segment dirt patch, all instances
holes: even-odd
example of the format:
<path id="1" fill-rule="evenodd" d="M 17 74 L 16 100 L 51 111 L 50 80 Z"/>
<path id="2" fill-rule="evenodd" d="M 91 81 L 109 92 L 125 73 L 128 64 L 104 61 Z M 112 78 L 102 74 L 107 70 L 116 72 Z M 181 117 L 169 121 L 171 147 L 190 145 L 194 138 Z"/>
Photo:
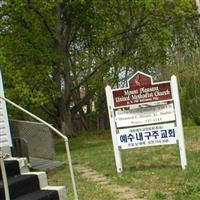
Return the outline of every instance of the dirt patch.
<path id="1" fill-rule="evenodd" d="M 192 151 L 199 152 L 200 150 L 200 148 L 199 141 L 190 141 L 186 142 L 186 148 Z"/>
<path id="2" fill-rule="evenodd" d="M 82 176 L 90 181 L 100 185 L 110 190 L 117 195 L 118 199 L 121 200 L 144 200 L 144 198 L 139 198 L 135 189 L 128 187 L 122 186 L 112 183 L 112 181 L 107 177 L 88 167 L 81 165 L 75 165 L 74 167 L 76 171 L 78 171 L 81 175 Z"/>

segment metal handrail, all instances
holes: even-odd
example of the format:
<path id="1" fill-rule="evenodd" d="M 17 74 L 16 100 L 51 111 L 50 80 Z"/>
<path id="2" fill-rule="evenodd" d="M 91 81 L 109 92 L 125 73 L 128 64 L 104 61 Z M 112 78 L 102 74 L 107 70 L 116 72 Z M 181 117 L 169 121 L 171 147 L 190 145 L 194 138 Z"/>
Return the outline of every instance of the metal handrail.
<path id="1" fill-rule="evenodd" d="M 69 141 L 67 136 L 66 136 L 51 125 L 45 121 L 28 111 L 15 103 L 8 99 L 4 97 L 0 96 L 0 100 L 1 99 L 12 105 L 22 111 L 38 121 L 44 124 L 45 125 L 58 135 L 63 138 L 64 142 L 65 142 L 65 146 L 68 159 L 69 164 L 69 168 L 71 177 L 72 184 L 74 195 L 75 200 L 78 200 L 77 188 L 76 186 L 74 174 L 72 163 L 70 151 L 69 146 Z"/>

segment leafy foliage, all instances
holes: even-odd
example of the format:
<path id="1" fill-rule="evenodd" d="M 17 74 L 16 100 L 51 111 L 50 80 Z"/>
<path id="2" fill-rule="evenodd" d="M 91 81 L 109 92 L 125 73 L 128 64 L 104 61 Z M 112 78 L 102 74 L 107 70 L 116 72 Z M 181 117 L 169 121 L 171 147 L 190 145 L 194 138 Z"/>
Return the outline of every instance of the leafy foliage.
<path id="1" fill-rule="evenodd" d="M 1 8 L 0 14 L 1 18 L 0 27 L 1 55 L 0 59 L 4 64 L 4 77 L 6 81 L 7 96 L 22 104 L 27 108 L 40 114 L 62 129 L 64 133 L 70 135 L 72 131 L 72 120 L 77 119 L 83 123 L 85 128 L 90 128 L 87 124 L 92 119 L 88 116 L 105 118 L 106 110 L 104 87 L 109 84 L 115 87 L 125 83 L 126 79 L 137 69 L 153 74 L 158 71 L 163 71 L 156 66 L 167 65 L 174 59 L 173 53 L 180 48 L 187 52 L 187 48 L 197 36 L 196 27 L 196 9 L 193 1 L 179 0 L 160 1 L 156 0 L 134 1 L 127 0 L 123 1 L 113 0 L 109 1 L 87 0 L 62 1 L 20 0 L 8 0 Z M 95 101 L 95 111 L 91 109 L 91 103 Z M 83 111 L 83 106 L 87 106 L 87 112 Z"/>

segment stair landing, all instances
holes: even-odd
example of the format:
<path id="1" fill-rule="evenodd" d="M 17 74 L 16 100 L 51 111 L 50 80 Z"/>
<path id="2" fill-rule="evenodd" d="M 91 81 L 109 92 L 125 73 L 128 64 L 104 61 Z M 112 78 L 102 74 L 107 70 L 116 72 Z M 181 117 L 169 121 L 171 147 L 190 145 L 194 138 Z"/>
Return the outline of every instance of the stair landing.
<path id="1" fill-rule="evenodd" d="M 45 171 L 59 167 L 63 166 L 65 163 L 63 162 L 52 160 L 43 159 L 39 158 L 35 158 L 31 157 L 30 160 L 30 164 L 32 169 L 34 170 Z"/>

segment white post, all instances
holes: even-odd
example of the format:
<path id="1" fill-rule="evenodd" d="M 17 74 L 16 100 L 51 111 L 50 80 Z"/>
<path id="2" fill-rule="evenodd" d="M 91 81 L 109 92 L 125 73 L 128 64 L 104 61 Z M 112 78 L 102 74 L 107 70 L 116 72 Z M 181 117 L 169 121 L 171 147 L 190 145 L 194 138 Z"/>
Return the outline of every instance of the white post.
<path id="1" fill-rule="evenodd" d="M 199 15 L 200 13 L 200 0 L 196 0 L 197 9 L 199 9 L 197 11 Z"/>
<path id="2" fill-rule="evenodd" d="M 198 12 L 199 20 L 199 24 L 200 22 L 200 0 L 196 0 L 197 12 Z"/>
<path id="3" fill-rule="evenodd" d="M 113 102 L 113 98 L 111 88 L 110 86 L 106 86 L 105 90 L 106 90 L 107 105 L 108 109 L 109 118 L 111 131 L 113 145 L 114 151 L 115 160 L 116 164 L 117 172 L 120 173 L 123 171 L 122 161 L 121 157 L 121 153 L 119 147 L 118 147 L 116 131 L 117 131 L 115 122 L 113 106 L 114 104 Z"/>
<path id="4" fill-rule="evenodd" d="M 3 181 L 4 190 L 5 194 L 5 198 L 6 200 L 10 200 L 9 190 L 7 176 L 5 167 L 4 162 L 3 156 L 3 152 L 0 147 L 0 163 L 2 175 Z"/>
<path id="5" fill-rule="evenodd" d="M 174 102 L 175 111 L 176 119 L 177 128 L 178 138 L 179 148 L 181 164 L 183 170 L 185 170 L 185 169 L 187 165 L 187 161 L 185 148 L 184 137 L 183 127 L 182 120 L 181 109 L 180 104 L 179 93 L 178 88 L 177 79 L 175 75 L 174 74 L 171 78 L 171 89 Z"/>

